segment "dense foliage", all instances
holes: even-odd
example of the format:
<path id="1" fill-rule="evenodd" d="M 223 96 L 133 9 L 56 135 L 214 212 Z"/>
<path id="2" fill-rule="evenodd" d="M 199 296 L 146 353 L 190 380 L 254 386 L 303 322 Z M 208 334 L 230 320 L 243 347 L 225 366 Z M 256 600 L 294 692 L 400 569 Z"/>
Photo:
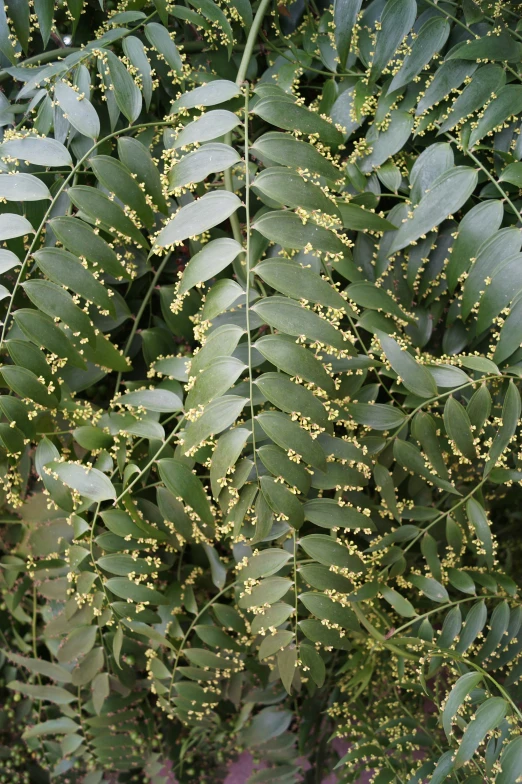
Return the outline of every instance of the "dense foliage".
<path id="1" fill-rule="evenodd" d="M 518 782 L 522 774 L 522 608 L 520 597 L 522 302 L 522 133 L 522 17 L 510 2 L 398 0 L 274 3 L 269 0 L 122 1 L 7 0 L 0 8 L 0 231 L 1 311 L 0 480 L 2 488 L 0 782 L 120 782 L 223 781 L 228 761 L 245 749 L 265 765 L 250 782 L 318 782 L 337 765 L 340 782 L 352 782 L 371 769 L 376 784 Z"/>

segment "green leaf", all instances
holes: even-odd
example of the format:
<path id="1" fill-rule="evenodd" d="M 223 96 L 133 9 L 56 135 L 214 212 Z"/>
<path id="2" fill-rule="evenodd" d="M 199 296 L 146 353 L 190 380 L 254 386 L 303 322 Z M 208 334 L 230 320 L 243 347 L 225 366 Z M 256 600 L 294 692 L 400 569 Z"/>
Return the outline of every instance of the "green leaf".
<path id="1" fill-rule="evenodd" d="M 356 422 L 377 430 L 390 430 L 401 426 L 406 421 L 406 415 L 396 408 L 390 405 L 382 404 L 372 404 L 358 403 L 346 405 L 346 410 L 352 419 Z"/>
<path id="2" fill-rule="evenodd" d="M 251 308 L 263 321 L 276 329 L 280 332 L 297 337 L 305 337 L 310 340 L 321 344 L 334 347 L 343 350 L 346 341 L 343 335 L 326 319 L 321 317 L 313 311 L 290 298 L 273 295 L 257 301 Z"/>
<path id="3" fill-rule="evenodd" d="M 194 384 L 188 393 L 185 403 L 186 410 L 196 409 L 208 403 L 212 400 L 222 395 L 232 387 L 247 367 L 244 363 L 234 357 L 227 356 L 223 357 L 218 356 L 197 376 Z"/>
<path id="4" fill-rule="evenodd" d="M 253 109 L 253 113 L 272 125 L 286 130 L 297 131 L 308 135 L 317 134 L 325 144 L 335 147 L 343 143 L 343 136 L 332 123 L 324 119 L 317 113 L 312 111 L 305 107 L 284 99 L 275 97 L 270 97 L 259 100 Z"/>
<path id="5" fill-rule="evenodd" d="M 307 644 L 301 644 L 299 651 L 299 657 L 307 674 L 309 671 L 310 676 L 316 685 L 320 688 L 323 686 L 326 674 L 326 668 L 323 660 L 320 654 L 311 646 Z"/>
<path id="6" fill-rule="evenodd" d="M 484 137 L 507 120 L 512 116 L 516 116 L 522 109 L 522 86 L 509 84 L 501 89 L 485 110 L 476 127 L 472 131 L 468 143 L 471 148 Z M 486 40 L 498 41 L 501 36 L 493 36 Z M 517 44 L 519 50 L 522 54 L 522 44 Z"/>
<path id="7" fill-rule="evenodd" d="M 183 64 L 178 50 L 166 27 L 160 24 L 152 22 L 144 26 L 145 34 L 150 43 L 173 72 L 178 75 L 182 73 Z"/>
<path id="8" fill-rule="evenodd" d="M 290 451 L 310 465 L 321 470 L 326 470 L 326 460 L 323 449 L 311 435 L 285 414 L 278 412 L 263 412 L 258 414 L 256 420 L 264 431 L 272 441 L 282 448 Z"/>
<path id="9" fill-rule="evenodd" d="M 55 409 L 58 405 L 58 399 L 54 394 L 49 392 L 45 384 L 42 383 L 36 375 L 29 370 L 23 367 L 2 365 L 1 368 L 2 377 L 11 389 L 23 399 L 26 398 L 46 408 Z"/>
<path id="10" fill-rule="evenodd" d="M 253 228 L 258 231 L 271 242 L 277 243 L 286 248 L 295 249 L 303 249 L 309 246 L 321 251 L 335 255 L 347 253 L 347 248 L 335 233 L 309 220 L 305 222 L 295 213 L 287 211 L 266 212 L 254 222 Z"/>
<path id="11" fill-rule="evenodd" d="M 115 399 L 114 402 L 122 405 L 147 409 L 145 410 L 161 413 L 168 413 L 181 410 L 183 406 L 182 402 L 178 395 L 166 389 L 145 389 L 129 392 Z"/>
<path id="12" fill-rule="evenodd" d="M 466 213 L 459 225 L 458 234 L 451 253 L 446 270 L 446 275 L 450 292 L 454 291 L 461 275 L 468 271 L 473 259 L 477 256 L 480 247 L 487 240 L 499 229 L 503 216 L 503 204 L 499 201 L 488 200 L 475 206 Z"/>
<path id="13" fill-rule="evenodd" d="M 417 116 L 421 115 L 447 97 L 454 89 L 459 88 L 465 79 L 473 74 L 477 67 L 477 63 L 455 60 L 447 60 L 437 71 L 433 79 L 418 104 L 415 114 Z"/>
<path id="14" fill-rule="evenodd" d="M 60 687 L 52 686 L 47 686 L 33 685 L 14 680 L 6 686 L 19 694 L 27 695 L 31 700 L 37 700 L 48 701 L 60 705 L 68 704 L 76 699 L 72 693 Z"/>
<path id="15" fill-rule="evenodd" d="M 240 608 L 246 609 L 267 604 L 273 604 L 283 598 L 288 591 L 292 588 L 293 584 L 291 580 L 285 578 L 272 576 L 268 578 L 264 579 L 255 586 L 250 593 L 244 594 L 239 600 L 238 604 Z"/>
<path id="16" fill-rule="evenodd" d="M 160 531 L 147 523 L 138 516 L 135 523 L 128 513 L 122 510 L 116 509 L 101 512 L 101 516 L 105 525 L 111 532 L 124 539 L 128 537 L 135 539 L 142 539 L 145 533 L 147 538 L 151 538 L 160 541 L 164 540 L 166 536 L 163 531 Z"/>
<path id="17" fill-rule="evenodd" d="M 0 241 L 3 241 L 34 233 L 34 229 L 27 219 L 22 216 L 12 213 L 2 213 L 0 216 Z"/>
<path id="18" fill-rule="evenodd" d="M 276 514 L 282 516 L 284 520 L 288 520 L 289 524 L 295 528 L 300 528 L 304 521 L 304 514 L 302 505 L 293 492 L 283 484 L 268 476 L 261 476 L 260 483 L 262 494 L 269 508 Z"/>
<path id="19" fill-rule="evenodd" d="M 126 600 L 138 603 L 166 604 L 170 602 L 165 596 L 158 591 L 143 584 L 138 584 L 124 577 L 113 577 L 105 582 L 106 588 L 116 595 Z"/>
<path id="20" fill-rule="evenodd" d="M 313 619 L 307 619 L 299 621 L 299 627 L 308 639 L 314 643 L 319 644 L 328 648 L 333 648 L 346 651 L 352 650 L 352 640 L 348 638 L 344 632 L 340 632 L 336 629 L 326 627 L 321 621 Z"/>
<path id="21" fill-rule="evenodd" d="M 151 574 L 158 571 L 158 567 L 154 564 L 147 561 L 141 558 L 135 558 L 131 555 L 119 554 L 115 554 L 100 557 L 97 562 L 98 566 L 103 570 L 116 575 L 127 576 L 132 572 L 140 575 L 147 574 Z"/>
<path id="22" fill-rule="evenodd" d="M 476 595 L 476 587 L 473 580 L 466 572 L 450 567 L 448 570 L 448 579 L 451 585 L 461 592 L 472 595 Z"/>
<path id="23" fill-rule="evenodd" d="M 477 171 L 466 166 L 458 166 L 450 169 L 437 178 L 428 193 L 423 196 L 418 206 L 414 208 L 412 215 L 399 229 L 396 234 L 389 253 L 392 254 L 414 242 L 437 226 L 450 215 L 458 211 L 472 194 L 477 182 Z"/>
<path id="24" fill-rule="evenodd" d="M 439 177 L 450 169 L 454 167 L 454 153 L 449 143 L 436 143 L 427 147 L 418 157 L 413 165 L 410 173 L 411 195 L 411 200 L 414 205 L 418 204 L 421 199 L 431 188 L 437 179 Z"/>
<path id="25" fill-rule="evenodd" d="M 449 437 L 455 444 L 460 453 L 466 458 L 472 462 L 476 457 L 476 452 L 470 419 L 464 407 L 451 395 L 447 400 L 444 409 L 444 424 Z"/>
<path id="26" fill-rule="evenodd" d="M 284 623 L 295 611 L 295 608 L 283 602 L 278 602 L 267 608 L 264 614 L 259 616 L 255 617 L 251 625 L 251 630 L 253 634 L 257 634 L 263 631 L 267 631 L 272 627 L 277 627 Z"/>
<path id="27" fill-rule="evenodd" d="M 70 462 L 59 463 L 55 462 L 50 464 L 46 467 L 51 473 L 56 474 L 61 481 L 84 497 L 97 502 L 116 498 L 116 492 L 112 483 L 108 477 L 96 468 L 88 468 L 82 465 Z"/>
<path id="28" fill-rule="evenodd" d="M 483 645 L 480 649 L 477 656 L 477 660 L 481 665 L 485 660 L 489 664 L 488 659 L 491 660 L 497 650 L 504 647 L 504 637 L 508 629 L 510 618 L 510 608 L 507 601 L 503 601 L 495 607 L 490 620 L 490 630 Z"/>
<path id="29" fill-rule="evenodd" d="M 113 249 L 86 224 L 76 218 L 68 217 L 60 217 L 52 219 L 49 224 L 53 231 L 66 248 L 76 256 L 80 258 L 85 257 L 95 269 L 99 267 L 103 272 L 113 275 L 116 279 L 130 279 L 131 275 L 121 263 Z M 44 251 L 38 251 L 40 259 Z"/>
<path id="30" fill-rule="evenodd" d="M 269 132 L 256 139 L 250 148 L 252 153 L 262 158 L 265 157 L 276 163 L 299 170 L 306 170 L 320 175 L 331 181 L 335 182 L 341 178 L 341 172 L 324 156 L 314 147 L 308 143 L 297 139 L 290 134 L 278 132 Z"/>
<path id="31" fill-rule="evenodd" d="M 117 159 L 104 155 L 99 155 L 90 159 L 91 166 L 97 178 L 109 191 L 113 193 L 125 204 L 131 208 L 147 228 L 152 228 L 154 221 L 153 211 L 147 202 L 145 195 L 126 167 Z"/>
<path id="32" fill-rule="evenodd" d="M 191 507 L 202 522 L 210 526 L 213 526 L 213 517 L 208 499 L 200 481 L 187 466 L 173 459 L 163 459 L 158 461 L 158 467 L 162 481 L 164 482 L 168 490 L 173 493 L 176 498 L 181 498 L 187 505 Z"/>
<path id="33" fill-rule="evenodd" d="M 183 273 L 179 290 L 180 294 L 184 294 L 199 283 L 206 281 L 215 276 L 235 260 L 242 249 L 241 245 L 232 238 L 220 238 L 210 242 L 191 258 Z"/>
<path id="34" fill-rule="evenodd" d="M 420 451 L 411 443 L 397 438 L 394 442 L 393 449 L 393 453 L 395 458 L 400 465 L 407 470 L 422 477 L 432 484 L 448 492 L 459 495 L 461 495 L 450 482 L 440 478 L 430 472 L 426 465 L 424 458 Z"/>
<path id="35" fill-rule="evenodd" d="M 499 458 L 507 447 L 516 431 L 521 415 L 521 403 L 520 394 L 512 379 L 510 381 L 505 395 L 502 413 L 502 423 L 499 428 L 490 449 L 484 472 L 485 477 L 494 468 Z"/>
<path id="36" fill-rule="evenodd" d="M 476 537 L 480 541 L 484 551 L 488 567 L 492 570 L 494 559 L 493 542 L 490 527 L 484 509 L 474 498 L 470 498 L 466 505 L 466 509 L 469 520 L 475 532 Z"/>
<path id="37" fill-rule="evenodd" d="M 423 24 L 411 46 L 411 50 L 406 56 L 400 69 L 394 76 L 388 90 L 388 94 L 393 93 L 415 79 L 436 53 L 441 50 L 448 38 L 450 31 L 448 20 L 442 17 L 433 17 Z"/>
<path id="38" fill-rule="evenodd" d="M 4 249 L 0 249 L 0 274 L 7 272 L 16 267 L 21 266 L 21 262 L 19 258 L 11 251 Z"/>
<path id="39" fill-rule="evenodd" d="M 351 610 L 322 593 L 311 592 L 302 594 L 298 597 L 306 608 L 320 619 L 353 631 L 358 632 L 360 628 L 355 613 Z"/>
<path id="40" fill-rule="evenodd" d="M 208 403 L 199 417 L 188 426 L 183 437 L 183 454 L 188 454 L 197 446 L 203 443 L 210 437 L 221 432 L 234 424 L 248 401 L 248 398 L 239 397 L 235 395 L 231 395 L 218 398 Z"/>
<path id="41" fill-rule="evenodd" d="M 413 319 L 402 310 L 391 295 L 381 287 L 378 287 L 368 281 L 361 281 L 352 284 L 345 290 L 351 300 L 355 302 L 357 305 L 391 315 L 398 319 L 409 323 L 413 323 Z"/>
<path id="42" fill-rule="evenodd" d="M 223 79 L 216 79 L 185 93 L 173 103 L 172 110 L 176 111 L 182 108 L 188 109 L 192 108 L 213 106 L 230 100 L 240 93 L 240 89 L 234 82 Z"/>
<path id="43" fill-rule="evenodd" d="M 279 204 L 295 208 L 299 207 L 310 212 L 321 211 L 330 215 L 338 216 L 339 212 L 334 200 L 327 197 L 320 187 L 304 179 L 297 173 L 283 167 L 272 166 L 260 173 L 252 184 L 255 189 L 268 198 L 268 205 L 271 206 L 274 201 Z"/>
<path id="44" fill-rule="evenodd" d="M 12 174 L 0 174 L 0 197 L 9 201 L 38 201 L 44 199 L 51 199 L 51 195 L 45 183 L 33 175 L 24 173 L 14 173 Z"/>
<path id="45" fill-rule="evenodd" d="M 54 91 L 54 96 L 55 100 L 62 110 L 65 117 L 77 131 L 83 135 L 95 140 L 99 137 L 100 131 L 100 122 L 96 111 L 88 98 L 83 95 L 80 90 L 73 89 L 70 85 L 63 81 L 59 81 L 55 84 Z"/>
<path id="46" fill-rule="evenodd" d="M 380 26 L 374 46 L 374 52 L 369 79 L 374 82 L 382 73 L 394 55 L 399 45 L 411 29 L 414 23 L 417 11 L 417 6 L 415 0 L 388 0 L 381 15 Z"/>
<path id="47" fill-rule="evenodd" d="M 68 196 L 76 207 L 95 221 L 99 222 L 105 230 L 114 235 L 117 233 L 131 240 L 144 248 L 148 248 L 148 244 L 143 235 L 118 204 L 110 199 L 100 190 L 86 186 L 74 186 L 68 190 Z"/>
<path id="48" fill-rule="evenodd" d="M 91 426 L 83 426 L 73 430 L 73 435 L 76 441 L 84 448 L 90 451 L 94 449 L 102 449 L 111 446 L 113 442 L 112 436 L 104 432 L 100 428 Z"/>
<path id="49" fill-rule="evenodd" d="M 304 509 L 305 519 L 323 528 L 340 528 L 360 530 L 375 530 L 375 526 L 370 517 L 348 505 L 341 505 L 335 499 L 323 498 L 315 498 L 307 501 L 304 505 Z"/>
<path id="50" fill-rule="evenodd" d="M 282 477 L 289 486 L 297 488 L 301 493 L 306 494 L 310 488 L 311 483 L 309 474 L 306 468 L 302 465 L 290 459 L 285 451 L 274 444 L 267 444 L 257 448 L 257 455 L 266 469 L 276 478 Z"/>
<path id="51" fill-rule="evenodd" d="M 439 134 L 449 131 L 476 111 L 481 109 L 490 98 L 492 94 L 496 94 L 505 82 L 505 71 L 499 66 L 491 64 L 482 67 L 476 72 L 473 80 L 465 88 L 453 104 L 447 118 L 440 126 Z"/>
<path id="52" fill-rule="evenodd" d="M 231 131 L 241 123 L 239 117 L 231 112 L 226 110 L 213 110 L 204 114 L 200 117 L 184 127 L 175 138 L 172 143 L 173 149 L 178 149 L 197 142 L 200 143 L 215 140 Z"/>
<path id="53" fill-rule="evenodd" d="M 510 741 L 504 749 L 500 758 L 500 762 L 501 772 L 497 774 L 496 780 L 497 784 L 515 784 L 522 773 L 522 737 L 519 736 Z"/>
<path id="54" fill-rule="evenodd" d="M 380 587 L 380 591 L 384 599 L 397 613 L 403 617 L 411 618 L 416 616 L 416 610 L 409 600 L 393 589 L 384 585 Z"/>
<path id="55" fill-rule="evenodd" d="M 433 601 L 440 603 L 444 603 L 449 602 L 449 596 L 444 586 L 434 579 L 426 577 L 422 575 L 410 574 L 408 580 L 426 596 Z"/>
<path id="56" fill-rule="evenodd" d="M 289 375 L 298 377 L 315 384 L 331 394 L 334 388 L 332 379 L 326 372 L 322 364 L 309 350 L 298 345 L 282 336 L 274 335 L 268 335 L 260 338 L 256 341 L 255 346 L 260 353 L 271 363 Z"/>
<path id="57" fill-rule="evenodd" d="M 93 625 L 88 625 L 73 629 L 68 635 L 65 641 L 60 647 L 57 654 L 58 661 L 61 663 L 68 663 L 86 655 L 92 650 L 97 636 L 97 628 Z"/>
<path id="58" fill-rule="evenodd" d="M 486 385 L 482 384 L 472 396 L 467 406 L 467 411 L 471 423 L 475 428 L 478 433 L 483 429 L 484 424 L 490 415 L 492 404 L 491 396 Z"/>
<path id="59" fill-rule="evenodd" d="M 480 299 L 486 287 L 485 283 L 486 279 L 491 278 L 502 266 L 508 260 L 516 259 L 515 253 L 520 259 L 520 233 L 510 228 L 506 228 L 494 233 L 480 246 L 477 256 L 464 283 L 461 309 L 462 319 L 467 319 L 473 308 Z"/>
<path id="60" fill-rule="evenodd" d="M 134 36 L 126 36 L 122 42 L 123 49 L 125 54 L 140 76 L 143 95 L 147 111 L 150 107 L 153 89 L 151 67 L 143 44 L 141 40 Z"/>
<path id="61" fill-rule="evenodd" d="M 495 362 L 502 363 L 512 355 L 520 346 L 522 342 L 522 300 L 518 299 L 511 307 L 508 315 L 501 328 L 498 342 L 495 348 L 494 357 Z"/>
<path id="62" fill-rule="evenodd" d="M 277 548 L 270 548 L 256 554 L 248 559 L 248 564 L 239 571 L 239 578 L 244 581 L 251 579 L 258 579 L 274 575 L 286 564 L 291 557 L 291 554 L 284 550 Z"/>
<path id="63" fill-rule="evenodd" d="M 328 427 L 328 413 L 321 402 L 312 392 L 302 385 L 293 383 L 286 374 L 280 373 L 265 373 L 254 380 L 255 384 L 269 401 L 278 408 L 290 414 L 298 413 L 323 427 Z"/>
<path id="64" fill-rule="evenodd" d="M 41 659 L 35 659 L 20 655 L 10 651 L 2 651 L 11 662 L 26 669 L 31 673 L 45 676 L 45 677 L 60 683 L 71 683 L 71 675 L 69 671 L 60 665 Z"/>
<path id="65" fill-rule="evenodd" d="M 62 717 L 55 719 L 51 719 L 35 725 L 25 730 L 22 736 L 24 740 L 50 735 L 66 735 L 80 730 L 80 726 L 71 719 L 67 717 Z"/>
<path id="66" fill-rule="evenodd" d="M 353 28 L 356 22 L 362 4 L 362 0 L 334 0 L 334 19 L 335 41 L 341 69 L 345 69 L 347 59 L 349 54 Z"/>
<path id="67" fill-rule="evenodd" d="M 109 71 L 110 80 L 117 106 L 131 124 L 139 117 L 142 106 L 142 96 L 129 71 L 119 58 L 112 51 L 106 51 L 105 56 Z"/>
<path id="68" fill-rule="evenodd" d="M 281 735 L 288 729 L 293 717 L 293 713 L 287 710 L 282 710 L 270 707 L 264 709 L 254 716 L 252 723 L 241 733 L 241 741 L 246 747 L 257 746 Z"/>
<path id="69" fill-rule="evenodd" d="M 191 152 L 176 162 L 169 172 L 169 193 L 189 185 L 204 180 L 211 174 L 227 170 L 239 161 L 240 157 L 236 150 L 227 144 L 209 142 Z"/>
<path id="70" fill-rule="evenodd" d="M 462 704 L 469 693 L 479 684 L 483 677 L 481 673 L 472 671 L 461 676 L 454 685 L 447 699 L 442 715 L 442 724 L 448 740 L 452 733 L 452 722 Z"/>
<path id="71" fill-rule="evenodd" d="M 315 272 L 300 265 L 292 260 L 279 259 L 266 259 L 257 264 L 253 271 L 266 283 L 287 296 L 312 302 L 337 310 L 345 309 L 346 301 L 330 283 Z"/>
<path id="72" fill-rule="evenodd" d="M 364 208 L 359 205 L 348 202 L 338 202 L 337 206 L 340 213 L 344 228 L 356 231 L 374 231 L 378 232 L 391 231 L 397 228 L 394 224 L 379 215 Z"/>
<path id="73" fill-rule="evenodd" d="M 520 188 L 522 187 L 522 163 L 516 162 L 508 165 L 503 171 L 499 179 L 502 181 L 515 185 Z"/>
<path id="74" fill-rule="evenodd" d="M 471 39 L 466 40 L 452 49 L 451 53 L 448 55 L 448 59 L 461 59 L 477 61 L 484 60 L 497 61 L 519 61 L 522 53 L 522 45 L 514 40 L 505 29 L 499 33 L 492 35 L 487 35 L 481 38 Z"/>
<path id="75" fill-rule="evenodd" d="M 242 204 L 235 194 L 224 191 L 214 191 L 181 208 L 174 217 L 161 231 L 156 239 L 156 244 L 159 248 L 178 244 L 188 238 L 197 236 L 228 219 L 238 208 Z"/>
<path id="76" fill-rule="evenodd" d="M 74 367 L 85 368 L 85 362 L 61 329 L 57 326 L 52 318 L 34 309 L 20 309 L 15 312 L 14 317 L 17 325 L 32 342 L 39 347 L 43 347 L 59 357 L 67 359 Z"/>
<path id="77" fill-rule="evenodd" d="M 497 317 L 502 313 L 512 300 L 517 298 L 522 290 L 522 276 L 520 272 L 519 254 L 516 256 L 504 261 L 496 272 L 481 299 L 476 320 L 476 328 L 479 333 L 489 328 Z"/>
<path id="78" fill-rule="evenodd" d="M 303 537 L 299 542 L 300 545 L 310 557 L 319 563 L 329 567 L 334 566 L 338 567 L 341 571 L 346 569 L 346 572 L 361 573 L 365 571 L 362 561 L 356 556 L 351 554 L 348 548 L 330 537 L 322 534 L 313 534 Z"/>
<path id="79" fill-rule="evenodd" d="M 195 356 L 191 359 L 190 374 L 194 376 L 198 374 L 205 368 L 215 360 L 216 356 L 230 356 L 235 350 L 244 331 L 241 327 L 233 324 L 224 324 L 211 332 L 207 338 L 205 344 Z"/>
<path id="80" fill-rule="evenodd" d="M 168 214 L 168 206 L 164 194 L 164 187 L 160 173 L 144 143 L 137 139 L 130 137 L 120 137 L 118 141 L 118 154 L 121 161 L 136 179 L 138 183 L 142 184 L 146 193 L 162 213 Z"/>
<path id="81" fill-rule="evenodd" d="M 499 697 L 494 697 L 487 700 L 479 706 L 473 722 L 470 722 L 464 733 L 457 752 L 454 763 L 457 769 L 461 767 L 472 758 L 478 747 L 483 741 L 487 734 L 492 732 L 500 723 L 507 712 L 508 704 L 505 700 Z"/>
<path id="82" fill-rule="evenodd" d="M 430 398 L 437 396 L 437 388 L 435 382 L 427 369 L 415 361 L 414 357 L 406 350 L 401 348 L 399 344 L 391 337 L 381 332 L 377 332 L 377 336 L 380 342 L 383 351 L 392 368 L 399 377 L 403 385 L 411 392 L 424 398 Z"/>
<path id="83" fill-rule="evenodd" d="M 86 301 L 95 303 L 99 308 L 114 315 L 114 305 L 105 288 L 81 263 L 76 257 L 64 250 L 52 248 L 47 248 L 35 252 L 34 257 L 41 271 L 55 283 L 67 286 L 70 290 L 84 298 Z"/>
<path id="84" fill-rule="evenodd" d="M 189 0 L 190 4 L 200 11 L 204 18 L 209 20 L 216 25 L 220 27 L 223 34 L 221 40 L 226 39 L 228 52 L 230 57 L 232 52 L 233 32 L 227 17 L 221 8 L 211 0 Z"/>
<path id="85" fill-rule="evenodd" d="M 61 321 L 69 326 L 74 334 L 87 339 L 93 345 L 96 341 L 94 328 L 88 315 L 75 304 L 71 295 L 60 286 L 45 280 L 30 280 L 21 285 L 33 304 L 44 313 L 53 318 L 59 314 Z"/>
<path id="86" fill-rule="evenodd" d="M 52 28 L 53 23 L 54 7 L 52 0 L 35 0 L 34 5 L 38 20 L 38 25 L 44 46 L 45 48 L 47 46 Z"/>

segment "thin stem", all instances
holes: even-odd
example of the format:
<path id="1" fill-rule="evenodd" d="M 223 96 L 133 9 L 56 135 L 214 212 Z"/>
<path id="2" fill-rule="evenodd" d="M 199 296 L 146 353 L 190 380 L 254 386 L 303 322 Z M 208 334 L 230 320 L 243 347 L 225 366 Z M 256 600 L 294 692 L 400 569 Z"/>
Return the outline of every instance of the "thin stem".
<path id="1" fill-rule="evenodd" d="M 33 655 L 35 659 L 38 659 L 37 646 L 37 595 L 36 586 L 33 582 L 33 602 L 32 625 L 32 645 Z M 42 701 L 38 700 L 38 724 L 41 720 Z M 40 687 L 42 684 L 40 675 L 38 673 L 37 678 Z"/>
<path id="2" fill-rule="evenodd" d="M 458 25 L 474 36 L 475 39 L 479 39 L 481 37 L 470 28 L 470 27 L 455 16 L 451 14 L 440 4 L 431 0 L 425 0 L 426 4 L 436 9 L 440 13 L 444 13 L 447 17 L 451 19 Z M 521 78 L 520 74 L 510 66 L 506 63 L 505 67 L 518 79 L 520 80 Z"/>
<path id="3" fill-rule="evenodd" d="M 58 60 L 76 52 L 80 51 L 80 47 L 67 47 L 65 48 L 54 49 L 34 56 L 26 59 L 17 65 L 20 67 L 44 64 Z M 6 69 L 0 70 L 0 83 L 7 80 L 11 76 Z"/>
<path id="4" fill-rule="evenodd" d="M 466 153 L 465 154 L 475 162 L 496 188 L 512 209 L 516 216 L 520 216 L 520 212 L 514 204 L 507 193 L 496 179 L 482 163 L 478 157 L 468 149 L 463 147 L 456 138 L 449 133 L 445 133 L 445 136 L 453 142 Z"/>
<path id="5" fill-rule="evenodd" d="M 157 460 L 163 450 L 179 430 L 184 421 L 184 417 L 182 417 L 176 426 L 169 435 L 162 443 L 161 447 L 156 452 L 146 465 L 127 486 L 114 502 L 115 507 L 121 499 L 128 494 L 131 489 L 152 466 Z"/>
<path id="6" fill-rule="evenodd" d="M 172 252 L 169 252 L 164 258 L 158 267 L 154 275 L 150 285 L 142 301 L 133 323 L 127 342 L 124 349 L 124 356 L 126 357 L 130 349 L 141 319 L 159 279 L 166 265 L 171 258 Z M 114 393 L 114 398 L 118 394 L 122 378 L 122 371 L 119 371 L 117 378 Z"/>
<path id="7" fill-rule="evenodd" d="M 244 82 L 253 51 L 261 25 L 271 0 L 261 0 L 248 35 L 244 51 L 238 71 L 236 80 L 236 84 L 240 85 Z"/>
<path id="8" fill-rule="evenodd" d="M 111 139 L 119 136 L 125 133 L 134 132 L 143 128 L 152 127 L 161 127 L 170 126 L 174 123 L 171 120 L 167 121 L 162 121 L 142 123 L 134 125 L 130 125 L 124 128 L 113 132 L 95 142 L 82 158 L 80 158 L 69 174 L 63 181 L 56 193 L 44 215 L 23 261 L 9 301 L 0 338 L 0 352 L 3 348 L 8 324 L 17 291 L 22 282 L 29 260 L 35 249 L 43 230 L 58 199 L 70 181 L 76 174 L 83 164 L 97 148 L 98 146 Z"/>
<path id="9" fill-rule="evenodd" d="M 295 645 L 298 659 L 299 657 L 298 634 L 298 590 L 297 586 L 298 574 L 298 568 L 297 553 L 298 547 L 296 531 L 294 528 L 293 533 L 293 564 L 294 582 L 295 612 L 294 625 Z"/>
<path id="10" fill-rule="evenodd" d="M 245 196 L 246 224 L 246 324 L 248 351 L 249 397 L 250 397 L 250 409 L 252 424 L 252 442 L 254 465 L 258 473 L 256 447 L 254 419 L 252 358 L 252 342 L 250 316 L 250 293 L 251 281 L 250 258 L 250 237 L 251 233 L 250 224 L 250 180 L 248 168 L 249 154 L 249 144 L 248 137 L 249 125 L 248 121 L 249 101 L 249 89 L 247 84 L 245 91 L 245 108 L 244 112 L 245 120 L 245 131 L 244 154 L 245 176 L 246 189 Z"/>
<path id="11" fill-rule="evenodd" d="M 171 697 L 178 665 L 180 658 L 190 634 L 202 615 L 225 593 L 236 586 L 241 581 L 237 580 L 222 589 L 206 603 L 200 611 L 195 615 L 184 636 L 177 651 L 173 666 L 173 670 L 169 687 L 168 700 L 170 701 Z"/>
<path id="12" fill-rule="evenodd" d="M 434 397 L 424 401 L 411 412 L 407 415 L 405 420 L 400 425 L 392 436 L 388 437 L 387 442 L 388 443 L 395 439 L 401 431 L 416 414 L 426 406 L 435 404 L 438 401 L 444 398 L 475 384 L 481 384 L 491 380 L 509 377 L 507 373 L 504 372 L 499 374 L 494 374 L 477 379 L 471 380 L 457 387 L 451 388 L 447 391 L 440 394 Z"/>

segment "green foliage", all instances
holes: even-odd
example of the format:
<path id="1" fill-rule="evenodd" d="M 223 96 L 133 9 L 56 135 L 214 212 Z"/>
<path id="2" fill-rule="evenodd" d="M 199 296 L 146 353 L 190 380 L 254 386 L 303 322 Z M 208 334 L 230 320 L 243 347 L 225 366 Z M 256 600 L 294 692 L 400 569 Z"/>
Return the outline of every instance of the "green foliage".
<path id="1" fill-rule="evenodd" d="M 522 324 L 522 150 L 521 17 L 509 3 L 360 0 L 272 4 L 269 0 L 191 0 L 185 5 L 143 0 L 119 3 L 9 0 L 0 15 L 0 166 L 1 378 L 0 412 L 2 693 L 0 781 L 118 782 L 223 781 L 227 762 L 245 749 L 269 766 L 252 774 L 250 781 L 318 781 L 334 769 L 347 784 L 371 769 L 377 782 L 516 783 L 522 774 L 520 535 Z M 348 745 L 341 757 L 333 736 Z"/>

